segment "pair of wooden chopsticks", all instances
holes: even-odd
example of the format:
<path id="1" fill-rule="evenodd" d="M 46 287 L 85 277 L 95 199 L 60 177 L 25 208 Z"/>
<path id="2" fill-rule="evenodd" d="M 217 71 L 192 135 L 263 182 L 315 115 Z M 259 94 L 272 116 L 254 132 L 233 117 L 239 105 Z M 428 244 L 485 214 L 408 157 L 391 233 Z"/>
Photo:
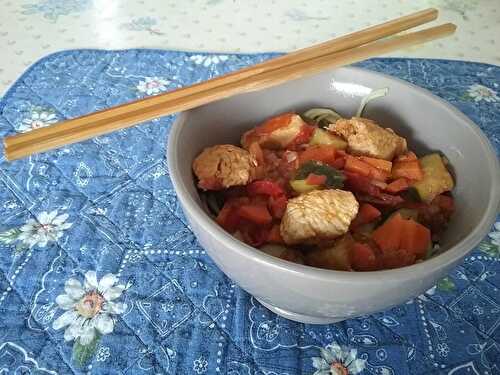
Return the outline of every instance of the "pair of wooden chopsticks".
<path id="1" fill-rule="evenodd" d="M 325 69 L 354 63 L 365 59 L 451 35 L 457 29 L 454 24 L 449 23 L 402 35 L 395 35 L 401 32 L 434 20 L 439 16 L 437 9 L 428 9 L 399 18 L 310 47 L 296 51 L 238 71 L 187 87 L 121 105 L 18 135 L 4 138 L 6 160 L 13 160 L 85 140 L 135 125 L 142 122 L 192 108 L 240 93 L 267 88 L 291 80 L 316 73 Z"/>

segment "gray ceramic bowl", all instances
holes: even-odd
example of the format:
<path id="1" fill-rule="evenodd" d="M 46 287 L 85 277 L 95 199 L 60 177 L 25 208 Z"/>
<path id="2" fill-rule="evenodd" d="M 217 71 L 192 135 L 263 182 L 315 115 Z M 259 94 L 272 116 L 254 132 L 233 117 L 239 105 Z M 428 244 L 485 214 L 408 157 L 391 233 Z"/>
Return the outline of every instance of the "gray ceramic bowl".
<path id="1" fill-rule="evenodd" d="M 404 302 L 420 294 L 432 286 L 463 259 L 487 233 L 498 211 L 500 196 L 498 159 L 487 139 L 477 126 L 453 107 L 425 90 L 391 77 L 357 68 L 342 68 L 284 84 L 274 88 L 233 97 L 183 113 L 177 118 L 169 135 L 168 156 L 170 174 L 182 207 L 198 240 L 222 271 L 271 310 L 284 317 L 305 323 L 328 323 L 385 309 Z M 239 241 L 223 230 L 204 212 L 196 189 L 191 167 L 192 161 L 203 148 L 216 144 L 229 143 L 237 144 L 242 133 L 270 116 L 286 111 L 300 111 L 315 106 L 332 107 L 345 116 L 354 114 L 362 97 L 376 89 L 389 87 L 389 95 L 370 103 L 364 116 L 373 119 L 405 136 L 414 150 L 419 153 L 435 150 L 442 150 L 452 164 L 456 179 L 455 197 L 457 211 L 443 240 L 444 253 L 422 263 L 400 269 L 363 273 L 332 271 L 294 264 L 268 255 Z"/>

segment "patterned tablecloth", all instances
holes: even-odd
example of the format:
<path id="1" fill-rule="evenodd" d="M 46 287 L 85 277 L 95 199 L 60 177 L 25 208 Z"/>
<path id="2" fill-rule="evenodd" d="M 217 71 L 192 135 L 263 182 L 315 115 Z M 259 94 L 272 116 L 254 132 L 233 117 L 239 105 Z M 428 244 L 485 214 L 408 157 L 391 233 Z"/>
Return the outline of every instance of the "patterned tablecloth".
<path id="1" fill-rule="evenodd" d="M 295 323 L 274 315 L 222 274 L 198 245 L 180 209 L 169 176 L 165 158 L 165 143 L 173 115 L 124 131 L 12 163 L 1 160 L 0 179 L 0 374 L 58 374 L 81 373 L 104 374 L 257 374 L 261 375 L 310 374 L 500 374 L 500 222 L 474 252 L 458 267 L 424 295 L 390 310 L 331 325 L 318 326 Z M 56 53 L 37 63 L 17 81 L 0 102 L 0 136 L 25 131 L 78 115 L 195 82 L 268 58 L 272 55 L 211 55 L 145 50 L 113 52 L 84 50 Z M 498 151 L 500 147 L 500 68 L 484 64 L 433 60 L 377 59 L 360 64 L 370 69 L 386 72 L 425 87 L 455 105 L 481 126 Z"/>

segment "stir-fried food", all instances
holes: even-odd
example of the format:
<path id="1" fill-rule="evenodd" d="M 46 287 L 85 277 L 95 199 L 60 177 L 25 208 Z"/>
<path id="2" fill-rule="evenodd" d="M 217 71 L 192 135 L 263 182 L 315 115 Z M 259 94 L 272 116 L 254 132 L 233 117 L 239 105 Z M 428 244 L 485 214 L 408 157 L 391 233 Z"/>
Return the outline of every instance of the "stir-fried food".
<path id="1" fill-rule="evenodd" d="M 243 134 L 240 147 L 229 145 L 218 145 L 204 149 L 192 164 L 203 199 L 217 223 L 240 240 L 273 256 L 293 262 L 323 268 L 348 271 L 370 271 L 407 266 L 426 259 L 433 254 L 454 210 L 454 203 L 451 192 L 455 185 L 447 166 L 447 161 L 439 152 L 420 157 L 408 149 L 407 140 L 388 128 L 362 117 L 343 118 L 331 109 L 312 109 L 303 114 L 287 113 L 276 116 Z"/>

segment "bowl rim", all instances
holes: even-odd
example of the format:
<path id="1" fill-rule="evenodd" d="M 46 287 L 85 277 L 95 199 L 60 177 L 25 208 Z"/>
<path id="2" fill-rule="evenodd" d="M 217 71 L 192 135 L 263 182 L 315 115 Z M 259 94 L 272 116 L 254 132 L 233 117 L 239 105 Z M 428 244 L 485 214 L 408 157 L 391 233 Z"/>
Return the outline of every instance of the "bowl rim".
<path id="1" fill-rule="evenodd" d="M 263 264 L 293 274 L 298 274 L 309 279 L 320 279 L 327 281 L 364 284 L 368 281 L 380 283 L 396 279 L 418 278 L 423 274 L 430 274 L 447 267 L 467 255 L 486 236 L 494 222 L 500 209 L 500 165 L 494 149 L 486 136 L 475 123 L 455 107 L 443 99 L 423 88 L 399 78 L 359 67 L 350 66 L 327 70 L 318 74 L 332 74 L 338 71 L 346 71 L 355 74 L 364 74 L 386 79 L 400 85 L 407 87 L 417 95 L 423 96 L 431 99 L 444 109 L 455 122 L 461 121 L 471 128 L 486 152 L 486 156 L 488 160 L 488 170 L 495 171 L 498 176 L 488 198 L 488 206 L 481 219 L 475 226 L 472 231 L 454 246 L 446 251 L 420 263 L 400 268 L 375 271 L 357 272 L 329 270 L 293 263 L 267 254 L 238 240 L 218 225 L 199 205 L 187 192 L 187 188 L 181 179 L 180 172 L 174 167 L 177 163 L 177 141 L 189 111 L 181 112 L 172 125 L 168 139 L 167 158 L 169 173 L 177 195 L 182 204 L 182 208 L 198 223 L 201 229 L 209 233 L 237 253 L 244 259 Z"/>

